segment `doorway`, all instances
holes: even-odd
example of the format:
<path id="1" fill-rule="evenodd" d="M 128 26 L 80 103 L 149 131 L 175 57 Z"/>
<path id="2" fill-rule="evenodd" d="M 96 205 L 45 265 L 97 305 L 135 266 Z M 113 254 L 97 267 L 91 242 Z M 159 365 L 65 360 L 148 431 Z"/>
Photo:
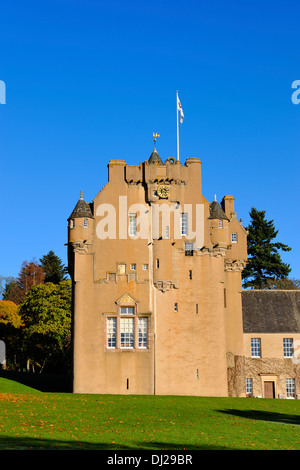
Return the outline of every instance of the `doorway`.
<path id="1" fill-rule="evenodd" d="M 275 390 L 274 381 L 264 381 L 264 398 L 275 398 Z"/>

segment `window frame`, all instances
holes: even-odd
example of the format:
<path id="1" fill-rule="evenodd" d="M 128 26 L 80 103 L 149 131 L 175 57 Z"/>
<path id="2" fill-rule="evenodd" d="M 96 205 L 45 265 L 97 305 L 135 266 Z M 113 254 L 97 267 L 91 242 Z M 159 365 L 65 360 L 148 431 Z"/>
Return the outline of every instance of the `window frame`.
<path id="1" fill-rule="evenodd" d="M 115 317 L 107 317 L 106 322 L 106 345 L 107 349 L 116 349 L 117 345 L 117 317 L 113 316 Z M 114 327 L 112 329 L 110 323 L 114 323 Z M 114 344 L 109 344 L 113 341 Z"/>
<path id="2" fill-rule="evenodd" d="M 286 358 L 292 358 L 293 356 L 293 338 L 283 338 L 283 357 Z"/>
<path id="3" fill-rule="evenodd" d="M 253 395 L 253 379 L 251 378 L 246 378 L 246 394 L 247 394 L 252 397 Z"/>
<path id="4" fill-rule="evenodd" d="M 256 338 L 251 338 L 251 358 L 261 358 L 261 338 L 258 338 L 254 337 Z M 255 354 L 256 350 L 259 354 Z"/>
<path id="5" fill-rule="evenodd" d="M 128 232 L 130 237 L 135 237 L 137 232 L 136 230 L 137 228 L 137 214 L 135 213 L 129 213 L 129 223 Z"/>
<path id="6" fill-rule="evenodd" d="M 121 304 L 117 306 L 117 314 L 107 314 L 105 322 L 106 347 L 107 351 L 125 351 L 123 350 L 132 351 L 149 350 L 149 320 L 148 315 L 142 314 L 137 314 L 136 305 L 127 305 Z"/>
<path id="7" fill-rule="evenodd" d="M 286 396 L 291 398 L 295 398 L 295 378 L 286 378 Z"/>
<path id="8" fill-rule="evenodd" d="M 138 340 L 137 338 L 138 344 L 138 349 L 148 349 L 148 336 L 149 338 L 148 331 L 148 318 L 146 317 L 138 317 L 137 326 L 138 324 Z"/>
<path id="9" fill-rule="evenodd" d="M 182 212 L 180 215 L 180 226 L 181 232 L 180 230 L 181 236 L 188 236 L 188 213 L 186 212 Z"/>
<path id="10" fill-rule="evenodd" d="M 238 236 L 237 232 L 232 232 L 231 235 L 231 243 L 237 243 L 238 241 Z"/>
<path id="11" fill-rule="evenodd" d="M 120 343 L 120 349 L 134 349 L 135 337 L 135 330 L 134 319 L 131 315 L 130 317 L 126 316 L 122 316 L 121 318 L 120 316 L 120 333 L 119 337 Z"/>
<path id="12" fill-rule="evenodd" d="M 194 252 L 194 242 L 185 242 L 185 256 L 193 256 Z"/>

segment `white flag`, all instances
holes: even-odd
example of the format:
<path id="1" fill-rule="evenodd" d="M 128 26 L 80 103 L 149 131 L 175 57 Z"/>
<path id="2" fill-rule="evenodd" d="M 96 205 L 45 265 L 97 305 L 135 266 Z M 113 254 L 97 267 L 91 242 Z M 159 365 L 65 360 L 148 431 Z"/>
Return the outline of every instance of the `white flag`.
<path id="1" fill-rule="evenodd" d="M 180 123 L 182 124 L 184 119 L 184 115 L 183 111 L 178 95 L 177 96 L 177 113 L 179 110 L 180 114 Z"/>

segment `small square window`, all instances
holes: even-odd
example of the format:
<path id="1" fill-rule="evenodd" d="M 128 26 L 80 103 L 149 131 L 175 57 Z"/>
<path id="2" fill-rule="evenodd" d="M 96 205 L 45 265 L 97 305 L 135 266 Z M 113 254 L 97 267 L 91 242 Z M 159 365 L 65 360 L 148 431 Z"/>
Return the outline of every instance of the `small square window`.
<path id="1" fill-rule="evenodd" d="M 193 256 L 194 248 L 194 244 L 191 242 L 186 242 L 185 245 L 185 256 Z"/>
<path id="2" fill-rule="evenodd" d="M 148 270 L 148 264 L 143 264 L 143 270 Z"/>
<path id="3" fill-rule="evenodd" d="M 136 265 L 137 264 L 133 263 L 131 264 L 130 265 L 130 269 L 132 270 L 136 270 Z"/>

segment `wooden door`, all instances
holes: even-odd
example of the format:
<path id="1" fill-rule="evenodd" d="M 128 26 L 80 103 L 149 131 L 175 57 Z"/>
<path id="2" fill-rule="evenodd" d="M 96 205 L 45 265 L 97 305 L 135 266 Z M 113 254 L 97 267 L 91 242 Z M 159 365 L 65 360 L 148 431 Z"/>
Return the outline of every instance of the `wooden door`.
<path id="1" fill-rule="evenodd" d="M 275 397 L 274 392 L 274 382 L 272 381 L 265 381 L 264 384 L 264 398 L 273 398 Z"/>

